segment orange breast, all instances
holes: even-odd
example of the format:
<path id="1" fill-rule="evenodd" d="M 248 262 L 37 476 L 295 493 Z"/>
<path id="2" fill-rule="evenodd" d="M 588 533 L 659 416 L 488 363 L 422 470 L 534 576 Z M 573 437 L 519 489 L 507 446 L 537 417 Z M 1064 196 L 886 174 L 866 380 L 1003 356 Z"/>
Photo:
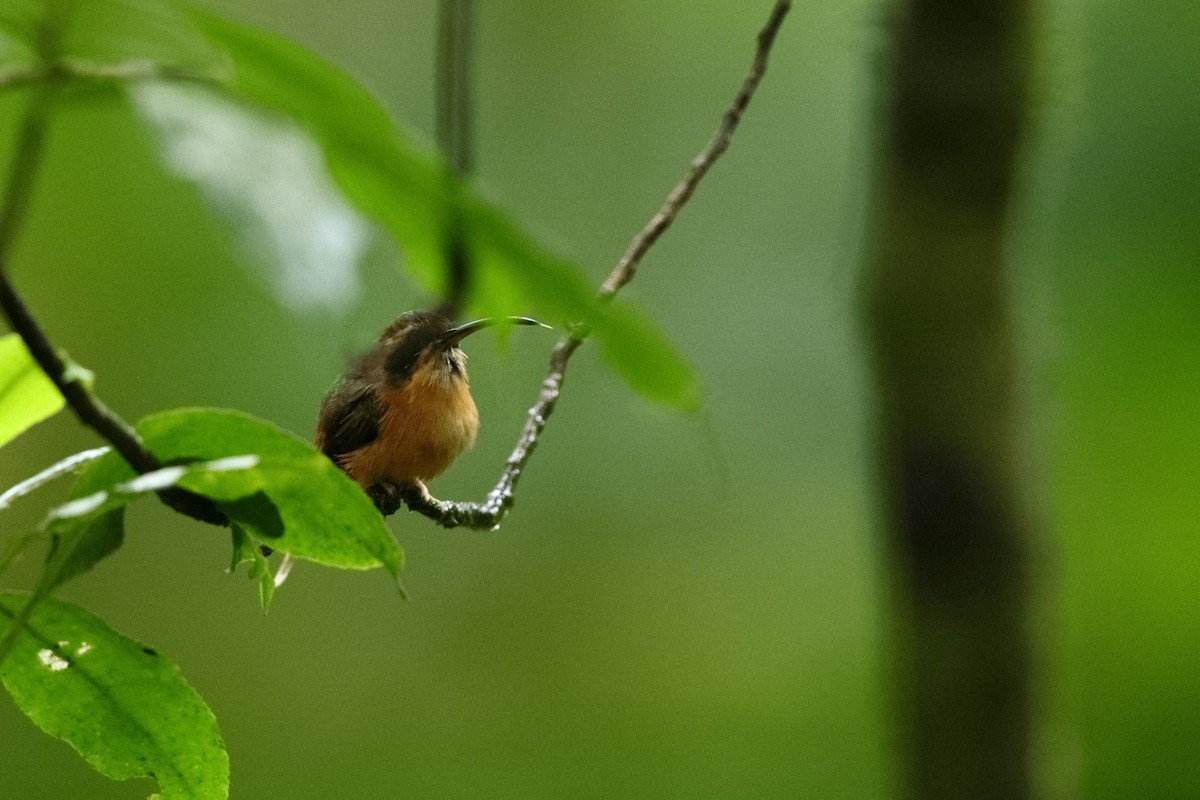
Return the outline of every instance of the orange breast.
<path id="1" fill-rule="evenodd" d="M 380 399 L 384 409 L 378 438 L 369 445 L 348 455 L 343 462 L 347 472 L 365 488 L 384 479 L 398 484 L 429 480 L 444 471 L 462 452 L 474 445 L 479 425 L 477 410 L 465 379 L 426 369 L 420 369 L 402 385 L 385 393 Z"/>

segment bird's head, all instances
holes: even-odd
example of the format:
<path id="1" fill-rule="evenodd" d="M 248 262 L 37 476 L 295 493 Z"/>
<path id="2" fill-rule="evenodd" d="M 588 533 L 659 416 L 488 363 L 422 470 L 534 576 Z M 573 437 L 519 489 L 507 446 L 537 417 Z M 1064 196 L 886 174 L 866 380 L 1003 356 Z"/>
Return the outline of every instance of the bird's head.
<path id="1" fill-rule="evenodd" d="M 514 316 L 485 318 L 455 326 L 445 317 L 433 311 L 415 311 L 403 314 L 391 323 L 380 337 L 379 343 L 385 354 L 383 363 L 390 385 L 397 386 L 414 379 L 442 382 L 466 379 L 465 354 L 460 347 L 461 340 L 486 327 L 504 324 L 547 326 L 531 318 Z"/>

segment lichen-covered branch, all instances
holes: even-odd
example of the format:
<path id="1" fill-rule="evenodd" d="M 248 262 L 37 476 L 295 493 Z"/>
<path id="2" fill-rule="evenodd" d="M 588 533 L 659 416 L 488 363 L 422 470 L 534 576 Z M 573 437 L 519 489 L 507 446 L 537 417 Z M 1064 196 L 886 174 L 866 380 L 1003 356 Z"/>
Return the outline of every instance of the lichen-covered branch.
<path id="1" fill-rule="evenodd" d="M 536 402 L 530 409 L 522 432 L 502 471 L 499 481 L 483 503 L 443 501 L 409 492 L 403 498 L 410 509 L 426 516 L 445 526 L 490 530 L 499 526 L 513 504 L 515 488 L 537 445 L 547 421 L 559 398 L 569 360 L 591 331 L 579 325 L 558 341 L 551 355 L 548 370 Z M 606 302 L 632 280 L 643 257 L 674 220 L 712 165 L 727 149 L 744 112 L 755 93 L 766 71 L 769 55 L 780 27 L 791 6 L 790 0 L 777 0 L 764 27 L 759 33 L 752 64 L 733 101 L 725 112 L 714 136 L 693 160 L 686 174 L 674 188 L 643 230 L 638 233 L 600 288 L 599 297 Z"/>

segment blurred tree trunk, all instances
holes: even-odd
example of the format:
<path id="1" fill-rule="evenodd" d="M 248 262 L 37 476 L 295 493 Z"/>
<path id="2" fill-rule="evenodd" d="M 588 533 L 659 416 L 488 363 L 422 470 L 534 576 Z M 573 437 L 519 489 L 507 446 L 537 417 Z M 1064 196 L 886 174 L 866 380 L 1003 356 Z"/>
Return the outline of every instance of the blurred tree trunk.
<path id="1" fill-rule="evenodd" d="M 1005 264 L 1006 234 L 1027 102 L 1027 3 L 1023 0 L 908 0 L 897 7 L 874 214 L 874 237 L 866 279 L 866 311 L 878 393 L 880 469 L 886 491 L 884 507 L 896 602 L 900 734 L 907 794 L 913 798 L 1022 798 L 1031 796 L 1027 547 L 1032 527 L 1020 462 L 1024 438 Z"/>

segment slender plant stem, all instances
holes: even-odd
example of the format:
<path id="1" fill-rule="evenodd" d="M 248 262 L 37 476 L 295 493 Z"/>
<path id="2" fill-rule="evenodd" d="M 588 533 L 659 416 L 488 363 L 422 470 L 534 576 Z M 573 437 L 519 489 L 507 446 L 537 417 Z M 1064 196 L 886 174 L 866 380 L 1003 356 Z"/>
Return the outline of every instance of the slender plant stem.
<path id="1" fill-rule="evenodd" d="M 473 166 L 473 142 L 471 64 L 473 0 L 441 0 L 439 5 L 437 61 L 436 134 L 438 142 L 446 156 L 449 170 L 448 181 L 448 216 L 445 234 L 446 283 L 441 313 L 452 319 L 460 314 L 470 287 L 471 266 L 470 257 L 456 195 L 461 182 L 470 174 Z"/>
<path id="2" fill-rule="evenodd" d="M 445 154 L 452 174 L 459 179 L 468 175 L 473 167 L 473 141 L 471 64 L 473 8 L 473 0 L 441 0 L 439 11 L 437 82 L 437 139 Z"/>
<path id="3" fill-rule="evenodd" d="M 607 301 L 633 279 L 644 255 L 674 221 L 682 207 L 686 204 L 702 179 L 716 161 L 728 148 L 745 110 L 753 97 L 766 71 L 770 52 L 783 21 L 791 6 L 790 0 L 779 0 L 774 6 L 767 22 L 758 35 L 757 46 L 751 67 L 732 103 L 726 110 L 718 127 L 709 143 L 693 160 L 686 175 L 671 191 L 662 205 L 643 229 L 634 237 L 626 251 L 601 287 L 599 296 Z"/>
<path id="4" fill-rule="evenodd" d="M 516 485 L 536 448 L 546 424 L 559 399 L 569 360 L 591 332 L 587 327 L 577 326 L 557 343 L 550 357 L 548 369 L 536 402 L 529 410 L 524 427 L 496 485 L 483 503 L 444 501 L 408 492 L 403 498 L 409 509 L 422 514 L 449 528 L 496 529 L 514 504 Z M 714 136 L 692 161 L 689 169 L 642 231 L 638 233 L 600 288 L 599 297 L 606 302 L 632 280 L 643 257 L 674 220 L 712 165 L 728 148 L 742 115 L 753 97 L 766 71 L 769 55 L 783 21 L 792 5 L 790 0 L 777 0 L 765 25 L 758 35 L 752 64 L 733 101 L 724 114 Z"/>

